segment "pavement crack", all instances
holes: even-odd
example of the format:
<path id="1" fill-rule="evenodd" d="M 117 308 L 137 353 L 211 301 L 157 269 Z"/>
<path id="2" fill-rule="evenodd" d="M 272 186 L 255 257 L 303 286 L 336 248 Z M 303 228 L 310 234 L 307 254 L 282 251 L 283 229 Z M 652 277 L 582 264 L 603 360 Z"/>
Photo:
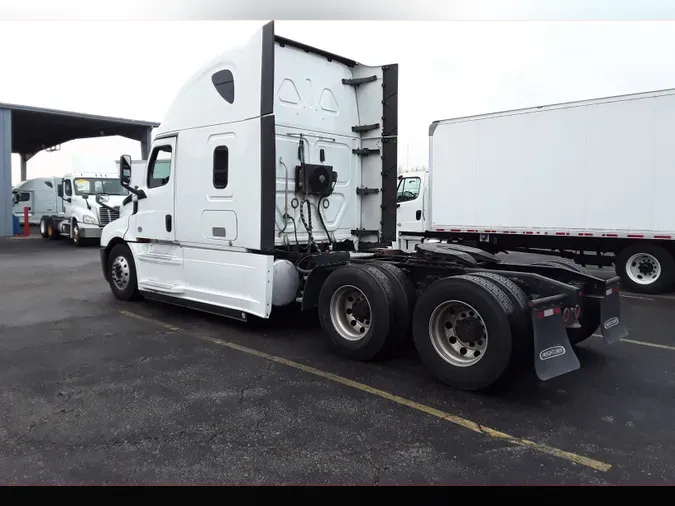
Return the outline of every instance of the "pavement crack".
<path id="1" fill-rule="evenodd" d="M 374 471 L 373 482 L 374 485 L 380 485 L 381 479 L 382 470 L 378 464 L 372 459 L 371 453 L 366 453 L 365 458 Z"/>
<path id="2" fill-rule="evenodd" d="M 273 362 L 269 362 L 264 372 L 254 378 L 254 380 L 248 385 L 241 389 L 240 394 L 238 401 L 239 404 L 243 403 L 245 398 L 246 392 L 257 385 L 261 381 L 270 374 L 273 364 L 274 366 Z"/>

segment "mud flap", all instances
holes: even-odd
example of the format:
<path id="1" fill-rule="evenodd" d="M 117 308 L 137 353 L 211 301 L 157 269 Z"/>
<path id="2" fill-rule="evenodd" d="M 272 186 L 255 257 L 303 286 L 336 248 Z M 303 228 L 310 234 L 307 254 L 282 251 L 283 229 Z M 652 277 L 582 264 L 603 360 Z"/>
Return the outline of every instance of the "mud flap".
<path id="1" fill-rule="evenodd" d="M 566 328 L 559 307 L 544 310 L 540 308 L 533 308 L 532 312 L 535 370 L 538 377 L 543 381 L 571 372 L 580 368 L 580 363 L 567 336 Z"/>
<path id="2" fill-rule="evenodd" d="M 603 338 L 607 344 L 612 344 L 621 340 L 628 336 L 627 328 L 621 319 L 620 310 L 620 297 L 617 289 L 607 288 L 606 296 L 601 299 L 601 320 L 600 327 Z"/>

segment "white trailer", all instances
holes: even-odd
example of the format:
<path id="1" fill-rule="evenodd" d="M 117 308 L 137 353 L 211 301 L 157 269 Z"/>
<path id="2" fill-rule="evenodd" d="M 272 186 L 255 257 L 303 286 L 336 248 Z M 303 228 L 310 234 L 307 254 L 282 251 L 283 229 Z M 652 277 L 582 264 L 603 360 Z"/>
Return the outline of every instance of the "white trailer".
<path id="1" fill-rule="evenodd" d="M 71 239 L 76 246 L 80 246 L 88 242 L 100 240 L 103 227 L 120 216 L 120 208 L 125 198 L 129 198 L 129 191 L 120 184 L 118 173 L 77 171 L 65 174 L 62 178 L 53 178 L 53 184 L 55 188 L 55 212 L 46 211 L 40 216 L 39 223 L 41 236 L 46 239 L 55 240 L 66 238 Z"/>
<path id="2" fill-rule="evenodd" d="M 423 245 L 413 254 L 390 248 L 396 237 L 398 65 L 369 66 L 275 35 L 273 22 L 265 25 L 246 43 L 223 53 L 197 72 L 179 92 L 157 132 L 147 164 L 139 174 L 127 154 L 120 158 L 120 180 L 130 192 L 120 218 L 105 226 L 101 239 L 101 269 L 115 298 L 128 301 L 146 298 L 244 320 L 251 316 L 270 318 L 275 308 L 298 303 L 304 309 L 317 309 L 326 345 L 337 354 L 366 361 L 394 350 L 408 339 L 413 340 L 423 362 L 439 380 L 467 391 L 486 388 L 506 379 L 523 360 L 532 360 L 542 381 L 581 367 L 571 345 L 589 337 L 598 327 L 609 344 L 628 334 L 620 318 L 619 279 L 602 280 L 565 265 L 526 266 L 504 264 L 499 258 L 478 249 L 452 245 Z"/>
<path id="3" fill-rule="evenodd" d="M 672 195 L 675 184 L 675 151 L 672 144 L 675 127 L 675 90 L 665 90 L 467 117 L 433 122 L 429 132 L 429 173 L 402 174 L 399 189 L 398 239 L 400 247 L 409 251 L 422 241 L 435 240 L 475 246 L 494 253 L 501 251 L 526 251 L 567 257 L 582 265 L 614 266 L 624 288 L 637 292 L 656 293 L 669 289 L 675 281 L 675 200 Z"/>

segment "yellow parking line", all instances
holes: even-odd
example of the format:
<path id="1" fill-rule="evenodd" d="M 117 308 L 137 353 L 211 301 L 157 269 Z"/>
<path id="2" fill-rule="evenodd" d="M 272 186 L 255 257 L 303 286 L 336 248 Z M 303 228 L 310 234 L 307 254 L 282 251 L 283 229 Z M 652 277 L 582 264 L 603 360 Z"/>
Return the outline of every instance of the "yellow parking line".
<path id="1" fill-rule="evenodd" d="M 178 327 L 173 326 L 157 320 L 149 318 L 133 313 L 124 310 L 120 310 L 119 313 L 120 314 L 139 320 L 147 322 L 152 324 L 161 326 L 169 330 L 176 332 L 183 330 Z"/>
<path id="2" fill-rule="evenodd" d="M 675 351 L 675 346 L 671 346 L 653 343 L 647 342 L 628 339 L 621 339 L 621 342 L 624 342 L 643 346 L 656 348 L 669 350 L 671 351 Z M 593 334 L 593 337 L 602 338 L 604 336 L 597 334 Z"/>
<path id="3" fill-rule="evenodd" d="M 603 472 L 608 471 L 612 466 L 606 463 L 529 440 L 518 438 L 472 421 L 378 389 L 362 383 L 283 358 L 220 339 L 188 332 L 191 335 L 201 340 L 216 344 L 293 368 L 370 394 L 416 410 L 441 419 L 475 432 L 519 446 L 525 447 Z M 120 311 L 120 314 L 159 325 L 177 331 L 182 330 L 177 327 L 169 326 L 165 323 L 125 311 Z"/>

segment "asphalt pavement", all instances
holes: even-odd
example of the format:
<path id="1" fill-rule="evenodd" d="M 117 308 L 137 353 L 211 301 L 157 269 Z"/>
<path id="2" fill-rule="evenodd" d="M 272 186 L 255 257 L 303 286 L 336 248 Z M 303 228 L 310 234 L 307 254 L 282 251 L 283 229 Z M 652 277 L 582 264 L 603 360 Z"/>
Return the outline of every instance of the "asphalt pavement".
<path id="1" fill-rule="evenodd" d="M 325 350 L 315 314 L 283 310 L 268 321 L 255 320 L 244 324 L 188 310 L 145 302 L 124 304 L 114 299 L 101 275 L 97 248 L 76 248 L 68 243 L 20 239 L 0 242 L 0 388 L 4 409 L 0 411 L 0 483 L 43 484 L 154 484 L 169 483 L 284 484 L 671 484 L 675 459 L 675 334 L 675 302 L 673 296 L 624 296 L 622 310 L 630 332 L 629 340 L 610 346 L 593 337 L 578 348 L 582 369 L 544 383 L 526 370 L 507 391 L 492 395 L 459 392 L 436 382 L 423 367 L 413 351 L 408 356 L 371 363 L 342 361 Z"/>

